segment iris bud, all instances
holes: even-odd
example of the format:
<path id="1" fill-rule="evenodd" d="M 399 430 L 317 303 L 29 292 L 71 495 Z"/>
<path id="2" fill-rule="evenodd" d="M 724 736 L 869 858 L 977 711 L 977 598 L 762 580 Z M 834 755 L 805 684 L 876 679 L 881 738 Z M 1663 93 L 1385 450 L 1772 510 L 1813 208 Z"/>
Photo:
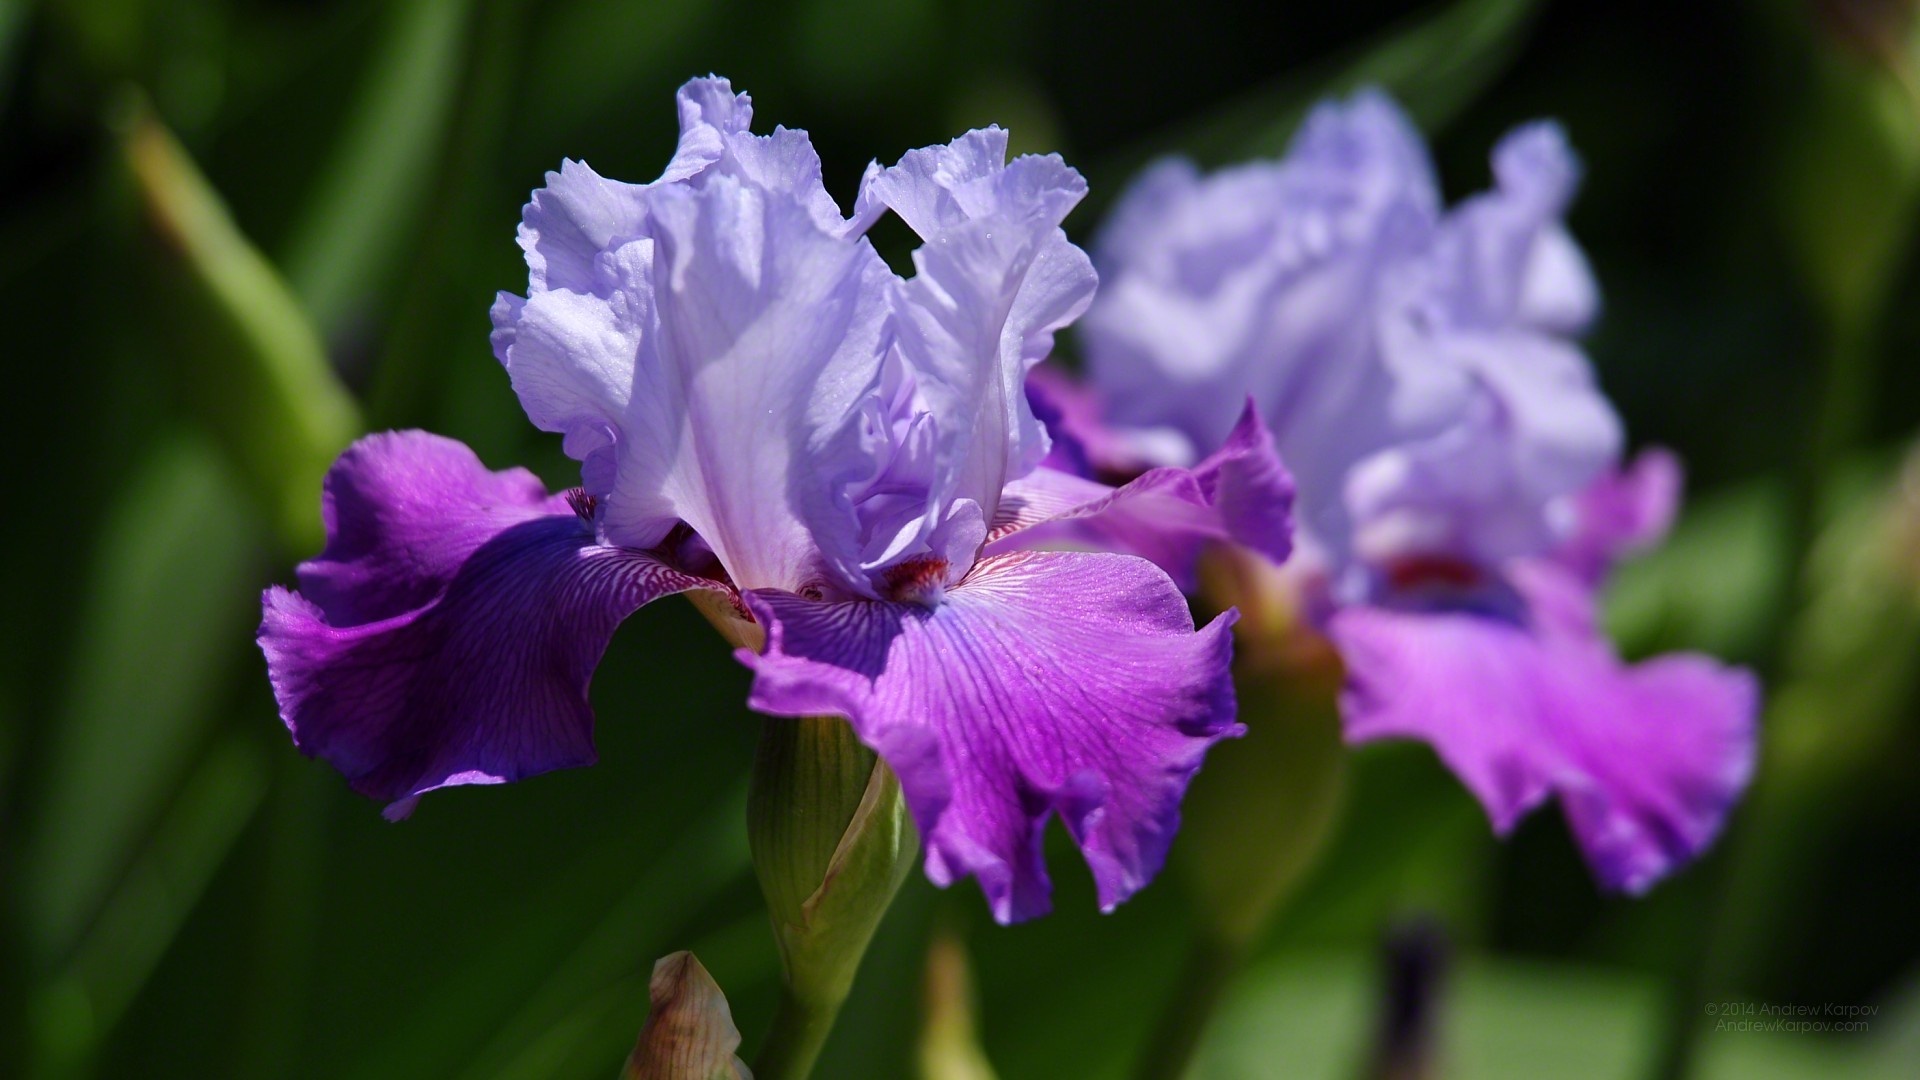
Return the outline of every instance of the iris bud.
<path id="1" fill-rule="evenodd" d="M 755 760 L 748 804 L 749 842 L 756 873 L 766 900 L 787 983 L 779 1017 L 759 1060 L 763 1075 L 805 1075 L 849 990 L 867 945 L 913 862 L 919 839 L 894 773 L 857 739 L 847 722 L 834 716 L 796 719 L 768 718 Z"/>
<path id="2" fill-rule="evenodd" d="M 649 986 L 650 1007 L 647 1021 L 621 1075 L 622 1080 L 751 1080 L 751 1074 L 735 1054 L 742 1038 L 733 1023 L 725 994 L 691 952 L 680 951 L 658 960 L 654 967 Z"/>

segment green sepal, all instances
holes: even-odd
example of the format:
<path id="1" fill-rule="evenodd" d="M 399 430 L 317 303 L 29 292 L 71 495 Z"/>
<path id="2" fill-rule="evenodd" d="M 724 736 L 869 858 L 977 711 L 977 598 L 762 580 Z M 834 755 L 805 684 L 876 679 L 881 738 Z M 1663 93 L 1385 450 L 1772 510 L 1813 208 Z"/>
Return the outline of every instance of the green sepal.
<path id="1" fill-rule="evenodd" d="M 749 843 L 789 985 L 795 997 L 815 1005 L 836 1005 L 845 997 L 869 940 L 911 867 L 919 839 L 894 773 L 838 718 L 767 719 L 755 765 L 748 806 Z"/>

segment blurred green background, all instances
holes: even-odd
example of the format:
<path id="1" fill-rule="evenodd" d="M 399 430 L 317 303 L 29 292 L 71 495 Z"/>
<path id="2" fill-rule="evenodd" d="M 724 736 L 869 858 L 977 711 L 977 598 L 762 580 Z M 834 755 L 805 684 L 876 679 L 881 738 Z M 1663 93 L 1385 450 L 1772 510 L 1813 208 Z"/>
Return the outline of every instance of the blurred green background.
<path id="1" fill-rule="evenodd" d="M 1537 813 L 1506 846 L 1427 751 L 1388 747 L 1360 753 L 1339 839 L 1235 988 L 1201 1056 L 1202 1077 L 1351 1076 L 1374 1036 L 1382 933 L 1411 918 L 1437 920 L 1455 957 L 1440 1000 L 1441 1058 L 1450 1076 L 1915 1077 L 1920 1065 L 1920 472 L 1901 463 L 1920 422 L 1920 282 L 1907 256 L 1920 180 L 1920 98 L 1911 0 L 1267 4 L 898 0 L 405 0 L 393 1 L 0 0 L 0 281 L 6 305 L 0 679 L 0 1076 L 610 1077 L 643 1021 L 651 961 L 692 947 L 727 990 L 750 1052 L 771 1011 L 778 965 L 746 859 L 742 791 L 759 725 L 743 709 L 747 675 L 684 603 L 657 604 L 620 631 L 594 684 L 602 763 L 515 786 L 442 792 L 400 826 L 287 744 L 252 639 L 259 590 L 318 548 L 318 475 L 349 438 L 369 427 L 427 426 L 566 487 L 575 470 L 524 418 L 486 343 L 493 292 L 525 287 L 513 230 L 528 192 L 567 155 L 625 180 L 651 179 L 672 151 L 674 86 L 712 70 L 752 93 L 762 123 L 809 128 L 843 202 L 865 164 L 997 120 L 1024 150 L 1060 150 L 1095 186 L 1069 225 L 1083 239 L 1134 168 L 1169 149 L 1215 164 L 1276 152 L 1314 96 L 1371 81 L 1397 93 L 1431 134 L 1450 195 L 1485 185 L 1487 149 L 1508 125 L 1544 114 L 1564 121 L 1590 170 L 1572 221 L 1601 278 L 1608 310 L 1590 350 L 1636 441 L 1675 446 L 1690 464 L 1692 501 L 1675 541 L 1620 582 L 1611 615 L 1625 652 L 1701 647 L 1762 668 L 1771 694 L 1760 780 L 1715 853 L 1639 901 L 1598 896 L 1554 812 Z M 1006 1079 L 1121 1076 L 1154 1017 L 1190 935 L 1186 897 L 1169 881 L 1101 917 L 1083 866 L 1056 851 L 1057 914 L 1013 929 L 993 928 L 971 884 L 941 894 L 915 874 L 881 932 L 819 1076 L 913 1076 L 928 939 L 936 927 L 966 942 L 985 1051 Z M 1873 1005 L 1869 1032 L 1840 1035 L 1715 1032 L 1707 1004 Z"/>

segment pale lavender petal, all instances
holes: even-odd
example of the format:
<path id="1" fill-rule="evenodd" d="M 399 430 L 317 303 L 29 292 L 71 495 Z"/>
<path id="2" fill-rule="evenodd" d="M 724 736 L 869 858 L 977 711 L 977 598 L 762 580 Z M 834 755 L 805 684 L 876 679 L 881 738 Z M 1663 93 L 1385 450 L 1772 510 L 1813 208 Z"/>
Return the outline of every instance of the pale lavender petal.
<path id="1" fill-rule="evenodd" d="M 779 127 L 763 137 L 749 131 L 753 113 L 750 96 L 734 92 L 727 79 L 710 76 L 691 80 L 676 93 L 682 134 L 674 157 L 654 186 L 663 186 L 727 175 L 753 186 L 792 197 L 803 205 L 821 228 L 839 234 L 849 228 L 821 181 L 820 161 L 806 132 Z"/>
<path id="2" fill-rule="evenodd" d="M 1493 153 L 1495 188 L 1466 200 L 1448 214 L 1437 239 L 1434 277 L 1430 288 L 1451 324 L 1484 328 L 1511 325 L 1567 336 L 1583 331 L 1598 309 L 1598 295 L 1588 267 L 1560 221 L 1578 187 L 1580 167 L 1559 125 L 1541 121 L 1518 128 L 1503 139 Z"/>
<path id="3" fill-rule="evenodd" d="M 1617 461 L 1624 441 L 1619 419 L 1597 384 L 1585 355 L 1565 336 L 1585 323 L 1569 293 L 1549 302 L 1531 277 L 1542 264 L 1536 253 L 1563 272 L 1568 253 L 1552 246 L 1566 242 L 1560 219 L 1577 185 L 1578 167 L 1557 126 L 1538 123 L 1511 134 L 1495 152 L 1496 189 L 1467 200 L 1446 216 L 1427 251 L 1394 267 L 1387 282 L 1378 333 L 1380 356 L 1394 370 L 1454 371 L 1467 381 L 1449 422 L 1425 434 L 1407 431 L 1355 464 L 1341 490 L 1357 524 L 1355 541 L 1363 558 L 1416 551 L 1488 563 L 1553 551 L 1570 537 L 1569 502 Z"/>
<path id="4" fill-rule="evenodd" d="M 364 438 L 344 453 L 327 477 L 325 503 L 329 540 L 324 553 L 299 568 L 300 591 L 268 589 L 259 639 L 283 718 L 299 750 L 332 763 L 362 795 L 389 801 L 388 817 L 404 817 L 421 793 L 450 785 L 505 782 L 594 761 L 588 686 L 592 672 L 619 621 L 653 598 L 690 589 L 725 587 L 674 569 L 648 554 L 598 545 L 591 526 L 523 469 L 490 473 L 464 444 L 412 431 Z"/>
<path id="5" fill-rule="evenodd" d="M 1048 911 L 1050 886 L 1040 848 L 1045 821 L 1058 814 L 1093 870 L 1101 906 L 1111 910 L 1156 874 L 1178 825 L 1178 802 L 1209 745 L 1238 732 L 1229 673 L 1231 613 L 1196 632 L 1185 602 L 1170 580 L 1143 560 L 1110 554 L 1023 553 L 984 560 L 936 605 L 876 602 L 822 603 L 771 590 L 746 597 L 768 634 L 765 654 L 739 653 L 756 674 L 750 704 L 774 715 L 842 714 L 898 774 L 927 846 L 926 870 L 936 885 L 975 875 L 1001 923 L 1030 918 Z"/>
<path id="6" fill-rule="evenodd" d="M 819 162 L 804 132 L 750 133 L 751 103 L 721 79 L 692 80 L 679 93 L 682 145 L 660 181 L 642 187 L 611 182 L 570 164 L 528 208 L 530 283 L 527 298 L 503 294 L 494 307 L 495 346 L 531 421 L 565 437 L 565 451 L 583 462 L 584 485 L 600 503 L 607 540 L 622 546 L 649 549 L 682 523 L 694 528 L 741 587 L 806 588 L 819 582 L 857 593 L 871 590 L 861 572 L 862 538 L 850 491 L 874 481 L 887 465 L 863 439 L 864 409 L 880 386 L 894 278 L 864 240 L 854 237 L 820 182 Z M 544 253 L 549 233 L 560 237 L 570 272 L 555 280 Z"/>
<path id="7" fill-rule="evenodd" d="M 1222 448 L 1192 469 L 1165 467 L 1151 469 L 1116 489 L 1089 479 L 1044 467 L 1009 485 L 1001 501 L 1001 514 L 986 553 L 1059 547 L 1117 551 L 1150 559 L 1186 588 L 1194 587 L 1197 557 L 1209 543 L 1230 543 L 1250 549 L 1278 565 L 1291 553 L 1293 485 L 1252 402 Z"/>
<path id="8" fill-rule="evenodd" d="M 869 172 L 860 198 L 866 207 L 885 205 L 899 214 L 926 242 L 913 256 L 917 274 L 900 290 L 896 313 L 899 348 L 934 425 L 939 471 L 932 498 L 935 503 L 970 501 L 991 521 L 1002 487 L 1036 467 L 1047 452 L 1047 435 L 1032 412 L 1025 393 L 1026 371 L 1050 353 L 1055 333 L 1078 317 L 1092 299 L 1097 278 L 1085 254 L 1068 241 L 1058 224 L 1087 190 L 1079 174 L 1051 155 L 1005 162 L 1006 133 L 991 129 L 969 133 L 946 146 L 911 151 L 894 167 Z"/>
<path id="9" fill-rule="evenodd" d="M 606 286 L 595 266 L 601 252 L 644 234 L 646 187 L 603 178 L 583 162 L 566 160 L 559 171 L 546 173 L 546 186 L 536 191 L 524 210 L 518 237 L 528 265 L 532 293 L 557 288 L 595 294 Z M 497 355 L 506 349 L 496 341 Z"/>
<path id="10" fill-rule="evenodd" d="M 865 585 L 843 569 L 858 565 L 860 551 L 846 491 L 871 477 L 878 464 L 858 438 L 863 405 L 878 391 L 890 274 L 867 242 L 825 233 L 800 203 L 721 175 L 699 189 L 665 188 L 653 194 L 657 249 L 653 283 L 658 325 L 651 360 L 634 372 L 633 392 L 621 422 L 618 478 L 604 510 L 609 539 L 650 538 L 666 518 L 682 520 L 706 540 L 738 586 L 798 589 L 839 567 L 847 589 Z"/>
<path id="11" fill-rule="evenodd" d="M 1619 559 L 1657 544 L 1669 530 L 1677 513 L 1683 485 L 1683 469 L 1677 457 L 1665 449 L 1653 448 L 1641 452 L 1627 467 L 1609 472 L 1587 488 L 1575 501 L 1575 524 L 1572 539 L 1554 556 L 1587 583 L 1597 585 Z"/>
<path id="12" fill-rule="evenodd" d="M 1551 551 L 1570 535 L 1565 502 L 1602 475 L 1618 456 L 1624 437 L 1619 417 L 1597 386 L 1585 357 L 1570 343 L 1523 330 L 1434 332 L 1410 322 L 1388 329 L 1387 346 L 1406 362 L 1430 363 L 1471 374 L 1470 398 L 1452 423 L 1424 438 L 1405 438 L 1355 463 L 1343 482 L 1344 500 L 1356 521 L 1355 544 L 1363 558 L 1413 550 L 1450 554 L 1485 563 Z"/>
<path id="13" fill-rule="evenodd" d="M 1497 831 L 1504 834 L 1530 809 L 1556 794 L 1595 875 L 1609 887 L 1637 894 L 1699 854 L 1712 842 L 1753 773 L 1759 691 L 1751 674 L 1694 654 L 1676 654 L 1633 665 L 1621 664 L 1594 627 L 1586 588 L 1557 567 L 1534 563 L 1515 576 L 1531 620 L 1523 624 L 1488 614 L 1352 607 L 1333 614 L 1328 630 L 1348 669 L 1348 686 L 1342 702 L 1349 742 L 1405 737 L 1427 742 L 1485 807 Z"/>
<path id="14" fill-rule="evenodd" d="M 1246 396 L 1254 397 L 1300 487 L 1302 526 L 1322 550 L 1343 551 L 1350 527 L 1342 482 L 1354 462 L 1403 438 L 1429 436 L 1457 417 L 1471 386 L 1461 373 L 1443 366 L 1395 363 L 1376 348 L 1377 316 L 1387 272 L 1427 248 L 1439 221 L 1440 196 L 1419 134 L 1390 101 L 1374 93 L 1317 108 L 1283 161 L 1238 166 L 1203 178 L 1183 162 L 1152 168 L 1123 199 L 1099 235 L 1096 257 L 1102 290 L 1081 326 L 1088 367 L 1114 425 L 1131 429 L 1176 428 L 1204 452 L 1226 437 Z"/>
<path id="15" fill-rule="evenodd" d="M 597 291 L 531 289 L 528 299 L 501 293 L 493 308 L 495 349 L 528 416 L 537 428 L 564 435 L 566 453 L 588 465 L 582 472 L 589 492 L 602 500 L 611 498 L 615 474 L 614 447 L 627 416 L 637 371 L 657 365 L 653 279 L 654 240 L 642 237 L 596 258 Z M 651 547 L 677 522 L 670 509 L 661 508 L 645 529 L 630 525 L 620 540 L 629 546 Z"/>
<path id="16" fill-rule="evenodd" d="M 681 133 L 675 153 L 657 183 L 675 183 L 691 179 L 721 160 L 726 153 L 728 136 L 747 133 L 752 119 L 752 107 L 749 95 L 734 92 L 727 79 L 711 76 L 688 80 L 675 94 Z"/>

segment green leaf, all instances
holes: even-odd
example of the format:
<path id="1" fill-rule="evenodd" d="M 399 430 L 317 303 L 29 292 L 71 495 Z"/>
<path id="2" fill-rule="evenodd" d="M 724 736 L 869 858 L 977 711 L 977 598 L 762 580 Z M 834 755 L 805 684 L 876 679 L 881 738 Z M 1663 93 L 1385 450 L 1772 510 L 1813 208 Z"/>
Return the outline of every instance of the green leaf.
<path id="1" fill-rule="evenodd" d="M 18 897 L 30 947 L 40 965 L 64 962 L 141 842 L 197 748 L 207 736 L 213 704 L 235 662 L 247 656 L 248 631 L 257 617 L 255 596 L 257 529 L 218 455 L 206 444 L 183 436 L 156 447 L 138 466 L 128 490 L 108 502 L 78 630 L 67 695 L 50 730 L 44 774 L 46 800 L 29 819 Z"/>
<path id="2" fill-rule="evenodd" d="M 565 0 L 548 6 L 541 17 L 528 59 L 526 115 L 540 118 L 543 125 L 564 133 L 580 130 L 592 119 L 617 106 L 622 117 L 630 115 L 626 105 L 641 88 L 651 87 L 662 72 L 684 66 L 689 73 L 706 69 L 674 62 L 674 54 L 724 15 L 723 6 L 694 0 L 654 0 L 640 19 L 629 0 Z"/>
<path id="3" fill-rule="evenodd" d="M 16 46 L 27 21 L 29 5 L 26 0 L 0 0 L 0 107 L 4 107 L 12 82 Z"/>
<path id="4" fill-rule="evenodd" d="M 1291 673 L 1258 670 L 1253 663 L 1238 664 L 1234 679 L 1241 717 L 1249 727 L 1246 737 L 1219 745 L 1209 752 L 1207 767 L 1196 776 L 1183 805 L 1181 841 L 1172 851 L 1173 866 L 1195 903 L 1203 931 L 1235 952 L 1250 946 L 1314 868 L 1337 827 L 1344 793 L 1348 751 L 1343 741 L 1331 684 L 1323 692 L 1301 687 Z"/>
<path id="5" fill-rule="evenodd" d="M 268 771 L 260 752 L 243 736 L 225 738 L 196 768 L 65 971 L 38 992 L 34 1005 L 37 1076 L 86 1075 L 85 1061 L 139 993 L 265 795 Z"/>
<path id="6" fill-rule="evenodd" d="M 1177 152 L 1209 166 L 1282 153 L 1299 124 L 1315 101 L 1374 85 L 1393 95 L 1427 131 L 1445 126 L 1503 71 L 1523 42 L 1537 0 L 1458 0 L 1451 4 L 1396 26 L 1347 54 L 1292 75 L 1234 101 L 1203 120 L 1157 136 L 1117 156 L 1098 176 L 1110 183 L 1093 185 L 1096 191 L 1132 173 L 1152 158 Z"/>
<path id="7" fill-rule="evenodd" d="M 287 548 L 304 551 L 320 546 L 319 481 L 336 455 L 362 429 L 358 409 L 333 372 L 311 323 L 276 271 L 237 228 L 222 201 L 174 137 L 141 102 L 132 105 L 121 144 L 127 164 L 155 228 L 191 272 L 191 289 L 184 302 L 197 305 L 211 322 L 184 372 L 198 411 L 271 516 Z"/>
<path id="8" fill-rule="evenodd" d="M 1635 656 L 1680 646 L 1702 649 L 1727 658 L 1753 657 L 1762 650 L 1776 591 L 1772 584 L 1788 571 L 1789 554 L 1784 536 L 1789 502 L 1784 484 L 1770 478 L 1724 489 L 1691 503 L 1666 542 L 1623 565 L 1608 586 L 1607 619 L 1610 632 L 1626 654 Z"/>
<path id="9" fill-rule="evenodd" d="M 1920 99 L 1913 96 L 1911 67 L 1904 73 L 1892 72 L 1820 34 L 1810 34 L 1803 19 L 1793 19 L 1781 32 L 1810 53 L 1811 78 L 1776 128 L 1782 133 L 1780 191 L 1785 226 L 1807 284 L 1826 316 L 1842 327 L 1856 329 L 1873 321 L 1892 283 L 1892 272 L 1911 244 L 1913 216 L 1920 193 Z"/>
<path id="10" fill-rule="evenodd" d="M 917 1055 L 923 1080 L 998 1080 L 979 1041 L 977 1020 L 978 1006 L 965 944 L 950 928 L 935 932 L 927 951 L 924 996 L 924 1021 Z"/>
<path id="11" fill-rule="evenodd" d="M 322 331 L 334 330 L 388 280 L 414 240 L 413 218 L 429 204 L 435 164 L 443 151 L 461 77 L 472 6 L 471 0 L 415 0 L 392 7 L 390 27 L 369 69 L 343 133 L 291 234 L 283 261 L 295 291 Z"/>
<path id="12" fill-rule="evenodd" d="M 448 973 L 438 990 L 423 997 L 417 1012 L 396 1027 L 394 1036 L 344 1074 L 376 1080 L 448 1072 L 448 1047 L 473 1047 L 461 1075 L 477 1079 L 493 1077 L 503 1062 L 515 1060 L 549 1037 L 556 1026 L 570 1022 L 635 971 L 636 958 L 659 954 L 674 943 L 670 936 L 742 879 L 749 865 L 742 823 L 745 791 L 734 791 L 698 818 L 678 841 L 646 866 L 582 937 L 570 939 L 561 949 L 527 954 L 542 943 L 543 920 L 563 911 L 583 880 L 599 877 L 607 865 L 623 865 L 631 858 L 632 840 L 623 837 L 585 853 L 577 869 L 528 899 L 523 910 L 474 950 L 469 962 Z M 602 1072 L 612 1072 L 621 1040 L 630 1039 L 635 1028 L 628 1022 L 610 1050 Z"/>

